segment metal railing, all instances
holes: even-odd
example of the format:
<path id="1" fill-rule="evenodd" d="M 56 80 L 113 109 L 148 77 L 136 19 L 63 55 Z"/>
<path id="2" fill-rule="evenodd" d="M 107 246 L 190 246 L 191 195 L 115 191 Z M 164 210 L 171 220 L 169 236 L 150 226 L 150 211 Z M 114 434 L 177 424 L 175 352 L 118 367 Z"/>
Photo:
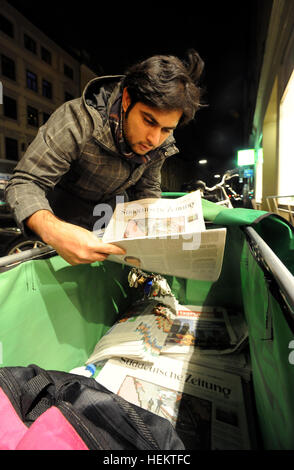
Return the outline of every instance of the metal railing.
<path id="1" fill-rule="evenodd" d="M 294 225 L 294 195 L 277 195 L 273 196 L 267 196 L 266 199 L 267 204 L 269 212 L 273 212 L 279 214 L 279 215 L 288 214 L 289 220 L 292 225 Z M 282 202 L 281 199 L 285 199 L 287 201 Z M 290 200 L 291 202 L 288 201 Z"/>
<path id="2" fill-rule="evenodd" d="M 9 267 L 18 264 L 18 263 L 30 260 L 37 259 L 42 256 L 50 254 L 56 254 L 56 252 L 51 246 L 47 245 L 43 247 L 32 248 L 27 250 L 26 250 L 13 254 L 2 257 L 0 257 L 0 268 L 5 267 Z"/>
<path id="3" fill-rule="evenodd" d="M 248 226 L 244 229 L 247 234 L 251 240 L 255 243 L 258 248 L 259 254 L 262 258 L 268 268 L 273 275 L 278 284 L 283 296 L 286 301 L 292 312 L 294 312 L 294 277 L 288 269 L 282 262 L 278 257 L 266 243 L 257 233 L 253 228 Z"/>

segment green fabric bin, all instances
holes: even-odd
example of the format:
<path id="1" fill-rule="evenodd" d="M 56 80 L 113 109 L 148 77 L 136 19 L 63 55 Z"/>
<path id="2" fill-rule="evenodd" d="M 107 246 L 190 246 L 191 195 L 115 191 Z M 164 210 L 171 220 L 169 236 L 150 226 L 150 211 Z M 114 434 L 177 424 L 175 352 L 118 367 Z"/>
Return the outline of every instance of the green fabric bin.
<path id="1" fill-rule="evenodd" d="M 294 274 L 294 230 L 286 221 L 265 212 L 246 209 L 227 209 L 203 200 L 204 217 L 212 227 L 227 227 L 227 235 L 222 272 L 217 282 L 206 282 L 166 276 L 173 292 L 181 304 L 215 305 L 242 310 L 248 323 L 250 352 L 252 365 L 252 379 L 256 409 L 256 426 L 262 439 L 258 445 L 265 449 L 294 449 L 294 365 L 290 359 L 290 343 L 294 338 L 293 305 L 287 301 L 281 287 L 258 252 L 258 247 L 253 246 L 245 230 L 250 224 L 279 258 L 290 273 Z M 129 267 L 107 261 L 90 265 L 71 266 L 57 255 L 47 259 L 26 261 L 0 274 L 0 366 L 26 366 L 33 363 L 47 369 L 68 371 L 83 364 L 92 352 L 98 340 L 137 297 L 138 291 L 128 286 Z"/>

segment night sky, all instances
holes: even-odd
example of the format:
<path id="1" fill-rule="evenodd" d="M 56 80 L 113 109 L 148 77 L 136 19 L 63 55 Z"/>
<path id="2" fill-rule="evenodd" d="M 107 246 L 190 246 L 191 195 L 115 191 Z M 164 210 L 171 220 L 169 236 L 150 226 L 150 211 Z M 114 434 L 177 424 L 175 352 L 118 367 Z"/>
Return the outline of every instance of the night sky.
<path id="1" fill-rule="evenodd" d="M 252 24 L 254 17 L 254 5 L 261 0 L 232 0 L 198 2 L 162 2 L 158 4 L 150 2 L 137 2 L 133 4 L 85 0 L 81 2 L 58 1 L 40 2 L 33 0 L 11 0 L 10 3 L 57 43 L 68 50 L 77 52 L 86 51 L 91 60 L 91 67 L 97 74 L 121 74 L 130 65 L 153 54 L 172 54 L 184 59 L 186 50 L 192 47 L 197 50 L 205 63 L 205 70 L 202 80 L 204 107 L 197 113 L 195 119 L 186 127 L 175 132 L 181 160 L 197 161 L 201 158 L 207 158 L 211 174 L 235 167 L 237 150 L 248 146 L 248 104 L 246 100 L 252 64 Z"/>

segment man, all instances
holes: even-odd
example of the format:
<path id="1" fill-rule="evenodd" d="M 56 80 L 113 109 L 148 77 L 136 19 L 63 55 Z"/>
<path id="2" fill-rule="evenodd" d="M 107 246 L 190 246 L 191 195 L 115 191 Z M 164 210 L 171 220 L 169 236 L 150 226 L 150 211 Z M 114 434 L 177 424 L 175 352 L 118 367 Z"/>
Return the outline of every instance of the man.
<path id="1" fill-rule="evenodd" d="M 40 128 L 36 137 L 19 163 L 6 189 L 6 199 L 13 211 L 17 222 L 24 232 L 33 232 L 72 265 L 105 260 L 109 254 L 124 254 L 123 250 L 111 244 L 105 244 L 92 233 L 95 220 L 93 211 L 97 204 L 109 204 L 114 208 L 117 196 L 123 196 L 125 201 L 161 197 L 160 180 L 161 168 L 166 158 L 177 153 L 173 131 L 180 124 L 185 124 L 193 118 L 200 104 L 200 88 L 196 85 L 204 65 L 197 52 L 190 50 L 186 64 L 174 56 L 154 56 L 130 68 L 125 76 L 107 76 L 94 79 L 86 87 L 82 97 L 65 103 L 53 113 L 45 125 Z"/>

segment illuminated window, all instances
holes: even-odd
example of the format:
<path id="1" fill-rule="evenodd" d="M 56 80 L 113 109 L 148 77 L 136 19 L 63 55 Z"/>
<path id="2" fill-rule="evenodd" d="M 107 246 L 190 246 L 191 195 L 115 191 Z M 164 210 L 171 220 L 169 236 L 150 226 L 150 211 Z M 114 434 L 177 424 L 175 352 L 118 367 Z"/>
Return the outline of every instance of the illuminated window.
<path id="1" fill-rule="evenodd" d="M 294 165 L 294 134 L 293 130 L 294 114 L 294 71 L 293 71 L 283 96 L 280 104 L 279 141 L 279 168 L 278 191 L 278 195 L 294 195 L 294 185 L 293 181 Z M 283 202 L 290 203 L 290 200 L 283 199 Z"/>
<path id="2" fill-rule="evenodd" d="M 27 88 L 28 88 L 36 92 L 38 91 L 38 86 L 37 75 L 34 73 L 28 70 L 26 72 L 26 78 Z"/>
<path id="3" fill-rule="evenodd" d="M 42 92 L 43 96 L 49 99 L 52 99 L 52 84 L 48 81 L 44 79 L 43 78 L 42 85 Z"/>
<path id="4" fill-rule="evenodd" d="M 241 150 L 237 152 L 238 167 L 239 166 L 254 165 L 255 161 L 255 153 L 254 149 L 247 149 L 245 150 Z"/>

